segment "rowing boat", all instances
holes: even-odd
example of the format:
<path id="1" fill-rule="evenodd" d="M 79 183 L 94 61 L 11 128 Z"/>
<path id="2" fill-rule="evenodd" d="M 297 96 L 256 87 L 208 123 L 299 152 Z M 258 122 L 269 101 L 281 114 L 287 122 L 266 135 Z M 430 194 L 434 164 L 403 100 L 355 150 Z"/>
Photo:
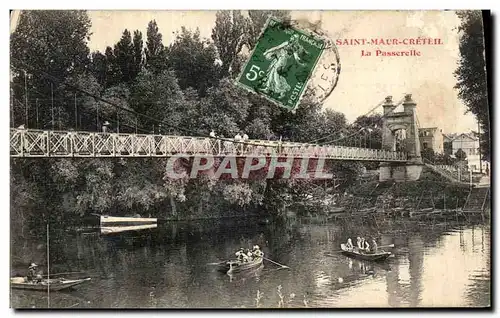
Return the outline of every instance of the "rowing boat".
<path id="1" fill-rule="evenodd" d="M 262 265 L 263 261 L 263 257 L 257 257 L 250 261 L 246 262 L 241 262 L 237 260 L 234 260 L 224 261 L 217 264 L 217 270 L 224 273 L 237 273 L 257 268 Z"/>
<path id="2" fill-rule="evenodd" d="M 38 283 L 32 282 L 28 282 L 25 277 L 12 277 L 11 280 L 11 288 L 20 289 L 36 290 L 43 291 L 47 291 L 48 287 L 51 291 L 57 291 L 73 287 L 79 285 L 83 283 L 91 280 L 91 278 L 77 279 L 73 280 L 63 279 L 65 278 L 57 279 L 44 279 Z"/>
<path id="3" fill-rule="evenodd" d="M 345 245 L 346 244 L 341 244 L 342 255 L 343 254 L 350 257 L 369 261 L 381 261 L 387 259 L 390 255 L 391 257 L 392 253 L 388 252 L 368 253 L 366 254 L 364 253 L 360 253 L 353 250 L 348 250 Z"/>

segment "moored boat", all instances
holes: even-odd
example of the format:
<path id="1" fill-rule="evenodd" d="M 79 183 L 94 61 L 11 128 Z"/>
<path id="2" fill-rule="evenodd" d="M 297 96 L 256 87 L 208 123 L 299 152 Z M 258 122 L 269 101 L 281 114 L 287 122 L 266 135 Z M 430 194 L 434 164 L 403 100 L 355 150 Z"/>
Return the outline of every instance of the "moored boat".
<path id="1" fill-rule="evenodd" d="M 145 224 L 147 225 L 126 226 L 102 226 L 100 229 L 101 234 L 112 234 L 125 232 L 132 231 L 137 231 L 157 228 L 157 224 Z"/>
<path id="2" fill-rule="evenodd" d="M 33 282 L 28 282 L 25 277 L 12 277 L 10 283 L 11 281 L 11 288 L 20 289 L 34 290 L 45 291 L 49 288 L 50 291 L 57 291 L 73 287 L 81 284 L 91 280 L 91 278 L 88 278 L 71 280 L 60 278 L 62 279 L 44 279 L 40 282 L 37 283 Z"/>
<path id="3" fill-rule="evenodd" d="M 131 217 L 117 217 L 100 215 L 100 223 L 101 227 L 106 227 L 129 226 L 134 226 L 150 224 L 157 224 L 157 218 L 153 218 Z"/>
<path id="4" fill-rule="evenodd" d="M 232 260 L 220 262 L 217 266 L 217 270 L 224 273 L 237 273 L 253 269 L 260 267 L 263 263 L 263 256 L 261 257 L 257 257 L 250 261 L 246 262 L 241 262 L 237 260 Z"/>
<path id="5" fill-rule="evenodd" d="M 353 250 L 348 250 L 345 245 L 346 244 L 341 244 L 342 255 L 343 254 L 350 257 L 369 261 L 381 261 L 386 259 L 390 256 L 393 254 L 389 252 L 367 253 L 360 253 Z"/>

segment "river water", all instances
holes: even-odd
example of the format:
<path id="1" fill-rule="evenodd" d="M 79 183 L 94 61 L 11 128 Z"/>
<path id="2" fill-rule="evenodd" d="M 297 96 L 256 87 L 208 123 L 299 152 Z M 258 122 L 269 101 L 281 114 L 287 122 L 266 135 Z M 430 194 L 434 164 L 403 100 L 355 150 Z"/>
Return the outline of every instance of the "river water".
<path id="1" fill-rule="evenodd" d="M 11 305 L 15 308 L 141 308 L 203 308 L 350 307 L 433 307 L 437 306 L 482 307 L 490 305 L 490 226 L 482 224 L 437 223 L 433 224 L 402 221 L 377 227 L 367 224 L 313 224 L 303 221 L 287 224 L 260 223 L 252 219 L 168 223 L 136 234 L 102 236 L 97 233 L 78 233 L 53 229 L 50 234 L 50 259 L 51 273 L 83 271 L 66 277 L 92 277 L 91 281 L 72 290 L 61 292 L 51 292 L 49 299 L 46 292 L 11 290 Z M 270 259 L 290 267 L 286 270 L 265 260 L 263 267 L 249 273 L 232 276 L 218 273 L 208 264 L 233 255 L 240 246 L 249 247 L 258 243 Z M 354 238 L 360 235 L 378 238 L 379 245 L 395 244 L 394 256 L 380 264 L 354 260 L 336 252 L 349 235 Z M 45 237 L 28 237 L 24 236 L 13 239 L 11 275 L 23 274 L 27 263 L 37 261 L 46 272 L 46 250 Z"/>

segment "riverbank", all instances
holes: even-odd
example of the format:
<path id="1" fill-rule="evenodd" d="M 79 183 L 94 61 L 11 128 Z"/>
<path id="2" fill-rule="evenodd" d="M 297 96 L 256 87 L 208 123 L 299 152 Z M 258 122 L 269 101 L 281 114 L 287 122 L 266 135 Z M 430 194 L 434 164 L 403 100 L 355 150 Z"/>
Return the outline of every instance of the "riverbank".
<path id="1" fill-rule="evenodd" d="M 405 182 L 379 182 L 375 176 L 363 182 L 349 187 L 341 194 L 326 194 L 321 198 L 317 198 L 317 205 L 310 209 L 313 213 L 305 213 L 303 208 L 286 214 L 290 218 L 305 214 L 313 222 L 325 222 L 332 219 L 337 219 L 358 217 L 363 218 L 376 218 L 380 219 L 389 218 L 442 219 L 468 219 L 472 217 L 489 217 L 490 198 L 489 193 L 483 192 L 478 199 L 482 204 L 476 205 L 476 209 L 471 209 L 469 198 L 472 192 L 470 186 L 465 184 L 451 183 L 429 170 L 424 170 L 420 180 Z M 468 209 L 464 209 L 467 202 Z"/>

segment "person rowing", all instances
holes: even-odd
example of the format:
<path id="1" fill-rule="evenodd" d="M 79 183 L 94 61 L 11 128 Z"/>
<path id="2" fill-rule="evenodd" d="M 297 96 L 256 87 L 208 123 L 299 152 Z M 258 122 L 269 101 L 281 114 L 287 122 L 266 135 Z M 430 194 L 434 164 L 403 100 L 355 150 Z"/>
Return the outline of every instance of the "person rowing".
<path id="1" fill-rule="evenodd" d="M 370 251 L 375 254 L 378 252 L 378 246 L 376 242 L 375 238 L 372 238 L 371 243 L 371 247 Z"/>
<path id="2" fill-rule="evenodd" d="M 253 260 L 253 256 L 254 256 L 252 252 L 253 251 L 249 251 L 251 250 L 247 248 L 246 251 L 247 261 L 251 261 Z"/>
<path id="3" fill-rule="evenodd" d="M 248 256 L 247 256 L 243 247 L 241 247 L 235 254 L 237 257 L 238 261 L 243 263 L 248 261 Z"/>
<path id="4" fill-rule="evenodd" d="M 355 250 L 357 251 L 355 252 L 360 252 L 364 249 L 363 248 L 361 237 L 357 237 L 357 245 Z"/>
<path id="5" fill-rule="evenodd" d="M 367 240 L 366 241 L 364 237 L 362 238 L 361 239 L 361 248 L 362 246 L 361 251 L 362 253 L 366 253 L 370 251 L 370 245 Z"/>
<path id="6" fill-rule="evenodd" d="M 253 250 L 252 252 L 255 258 L 258 258 L 263 257 L 263 254 L 258 245 L 254 245 L 256 246 L 253 246 Z"/>

